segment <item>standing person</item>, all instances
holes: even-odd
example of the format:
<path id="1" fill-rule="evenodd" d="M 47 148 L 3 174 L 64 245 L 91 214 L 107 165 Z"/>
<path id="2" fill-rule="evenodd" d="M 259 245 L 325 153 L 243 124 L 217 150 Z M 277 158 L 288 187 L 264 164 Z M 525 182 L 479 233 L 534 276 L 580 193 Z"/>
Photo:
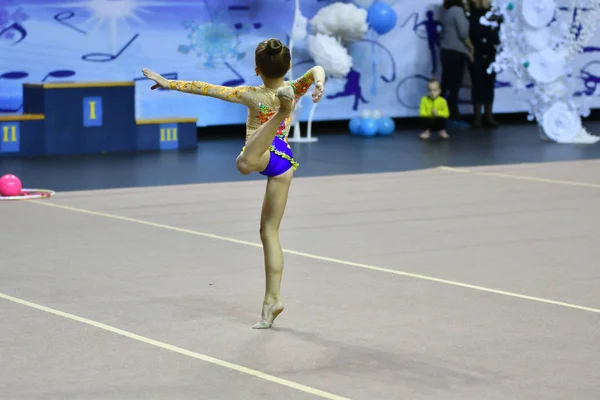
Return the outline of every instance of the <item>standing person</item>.
<path id="1" fill-rule="evenodd" d="M 450 112 L 450 119 L 454 121 L 460 121 L 460 116 L 458 105 L 459 93 L 464 77 L 464 72 L 469 63 L 473 61 L 473 48 L 469 36 L 469 22 L 466 16 L 463 0 L 444 0 L 443 8 L 445 9 L 442 19 L 443 29 L 440 42 L 440 52 L 442 68 L 442 96 L 447 100 Z"/>
<path id="2" fill-rule="evenodd" d="M 499 24 L 502 19 L 491 13 L 491 0 L 470 0 L 469 11 L 470 31 L 469 35 L 474 48 L 474 59 L 470 71 L 472 83 L 472 97 L 474 116 L 473 128 L 480 128 L 484 125 L 491 128 L 497 127 L 498 123 L 494 120 L 492 112 L 495 91 L 496 73 L 492 72 L 490 75 L 487 71 L 489 67 L 495 60 L 497 51 L 497 47 L 500 43 L 499 34 Z M 484 116 L 482 125 L 482 105 L 484 108 Z"/>
<path id="3" fill-rule="evenodd" d="M 236 160 L 236 166 L 240 173 L 244 175 L 257 172 L 267 177 L 266 191 L 263 202 L 260 226 L 260 235 L 263 246 L 266 280 L 266 286 L 260 321 L 252 327 L 256 329 L 265 329 L 271 327 L 275 318 L 285 309 L 280 294 L 280 289 L 283 267 L 283 256 L 279 236 L 279 227 L 286 207 L 290 185 L 294 171 L 298 165 L 294 158 L 287 139 L 291 124 L 291 115 L 296 103 L 314 83 L 315 87 L 312 94 L 313 103 L 319 102 L 324 92 L 325 73 L 322 67 L 316 65 L 292 83 L 283 80 L 291 66 L 291 56 L 289 48 L 277 39 L 269 39 L 259 43 L 255 50 L 255 72 L 263 81 L 263 85 L 231 87 L 219 86 L 200 81 L 186 81 L 168 80 L 151 70 L 143 69 L 144 76 L 156 82 L 151 89 L 162 88 L 211 97 L 226 101 L 245 105 L 248 109 L 245 145 Z"/>

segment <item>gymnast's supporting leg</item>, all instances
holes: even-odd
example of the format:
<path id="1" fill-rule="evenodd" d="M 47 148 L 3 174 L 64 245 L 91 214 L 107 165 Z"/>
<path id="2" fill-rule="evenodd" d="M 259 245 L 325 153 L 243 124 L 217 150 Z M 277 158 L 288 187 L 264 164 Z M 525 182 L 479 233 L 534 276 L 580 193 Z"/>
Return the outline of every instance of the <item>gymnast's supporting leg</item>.
<path id="1" fill-rule="evenodd" d="M 260 236 L 263 245 L 266 279 L 266 288 L 262 311 L 261 321 L 254 325 L 253 329 L 265 329 L 270 328 L 273 322 L 284 308 L 280 293 L 280 287 L 284 261 L 279 236 L 279 228 L 286 206 L 290 186 L 294 170 L 292 168 L 278 176 L 268 178 L 261 216 Z"/>
<path id="2" fill-rule="evenodd" d="M 249 138 L 245 146 L 245 150 L 238 157 L 235 164 L 240 172 L 245 175 L 250 173 L 263 171 L 267 166 L 269 162 L 270 156 L 268 151 L 281 124 L 292 112 L 294 94 L 292 86 L 285 86 L 278 89 L 277 95 L 280 101 L 280 107 L 278 111 Z"/>

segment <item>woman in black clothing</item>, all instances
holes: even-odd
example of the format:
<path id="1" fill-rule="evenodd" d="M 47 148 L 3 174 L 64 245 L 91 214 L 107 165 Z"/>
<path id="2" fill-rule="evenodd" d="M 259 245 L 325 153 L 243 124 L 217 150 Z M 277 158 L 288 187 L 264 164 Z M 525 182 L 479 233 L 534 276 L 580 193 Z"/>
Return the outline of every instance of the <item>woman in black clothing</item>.
<path id="1" fill-rule="evenodd" d="M 472 85 L 471 95 L 473 104 L 474 116 L 473 128 L 480 128 L 482 125 L 482 106 L 485 108 L 483 122 L 485 126 L 494 128 L 499 125 L 494 119 L 492 113 L 492 108 L 494 99 L 496 76 L 495 72 L 488 74 L 487 70 L 494 61 L 496 56 L 496 48 L 500 44 L 499 35 L 499 24 L 502 19 L 495 15 L 487 15 L 491 8 L 491 0 L 469 0 L 469 14 L 470 30 L 469 35 L 474 48 L 474 58 L 473 62 L 470 66 L 470 72 Z"/>

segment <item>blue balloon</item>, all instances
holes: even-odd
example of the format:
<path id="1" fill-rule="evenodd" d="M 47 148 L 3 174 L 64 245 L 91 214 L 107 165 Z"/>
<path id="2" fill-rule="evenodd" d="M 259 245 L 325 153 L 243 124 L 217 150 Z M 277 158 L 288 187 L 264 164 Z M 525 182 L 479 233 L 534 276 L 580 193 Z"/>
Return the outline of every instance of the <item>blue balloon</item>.
<path id="1" fill-rule="evenodd" d="M 378 121 L 378 134 L 383 135 L 390 135 L 394 133 L 395 129 L 395 123 L 393 119 L 388 117 L 383 117 L 385 118 L 380 118 Z"/>
<path id="2" fill-rule="evenodd" d="M 349 130 L 352 135 L 361 135 L 361 119 L 359 118 L 352 118 L 349 123 Z"/>
<path id="3" fill-rule="evenodd" d="M 361 127 L 362 135 L 367 136 L 372 136 L 376 135 L 378 129 L 378 125 L 376 120 L 371 118 L 366 118 L 361 120 Z"/>
<path id="4" fill-rule="evenodd" d="M 378 34 L 382 35 L 388 33 L 396 26 L 397 20 L 397 15 L 391 6 L 384 2 L 376 1 L 368 10 L 368 16 L 367 21 L 370 27 L 375 30 Z"/>

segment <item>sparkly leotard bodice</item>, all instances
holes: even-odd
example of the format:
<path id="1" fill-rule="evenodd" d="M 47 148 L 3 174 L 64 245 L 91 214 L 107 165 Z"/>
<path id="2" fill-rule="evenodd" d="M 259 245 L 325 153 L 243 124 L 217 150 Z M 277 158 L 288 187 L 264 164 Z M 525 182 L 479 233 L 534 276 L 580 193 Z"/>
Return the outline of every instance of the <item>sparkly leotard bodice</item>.
<path id="1" fill-rule="evenodd" d="M 257 86 L 248 86 L 228 87 L 215 85 L 199 81 L 187 81 L 169 80 L 169 89 L 190 93 L 213 97 L 230 102 L 242 104 L 248 108 L 248 113 L 246 125 L 246 141 L 259 127 L 270 119 L 279 108 L 279 100 L 276 95 L 277 89 L 268 88 L 263 85 Z M 294 106 L 299 99 L 308 91 L 315 79 L 311 69 L 304 74 L 304 75 L 297 79 L 286 83 L 294 88 L 295 97 Z M 291 126 L 291 114 L 287 119 L 283 121 L 277 133 L 278 137 L 287 141 L 287 137 Z"/>

